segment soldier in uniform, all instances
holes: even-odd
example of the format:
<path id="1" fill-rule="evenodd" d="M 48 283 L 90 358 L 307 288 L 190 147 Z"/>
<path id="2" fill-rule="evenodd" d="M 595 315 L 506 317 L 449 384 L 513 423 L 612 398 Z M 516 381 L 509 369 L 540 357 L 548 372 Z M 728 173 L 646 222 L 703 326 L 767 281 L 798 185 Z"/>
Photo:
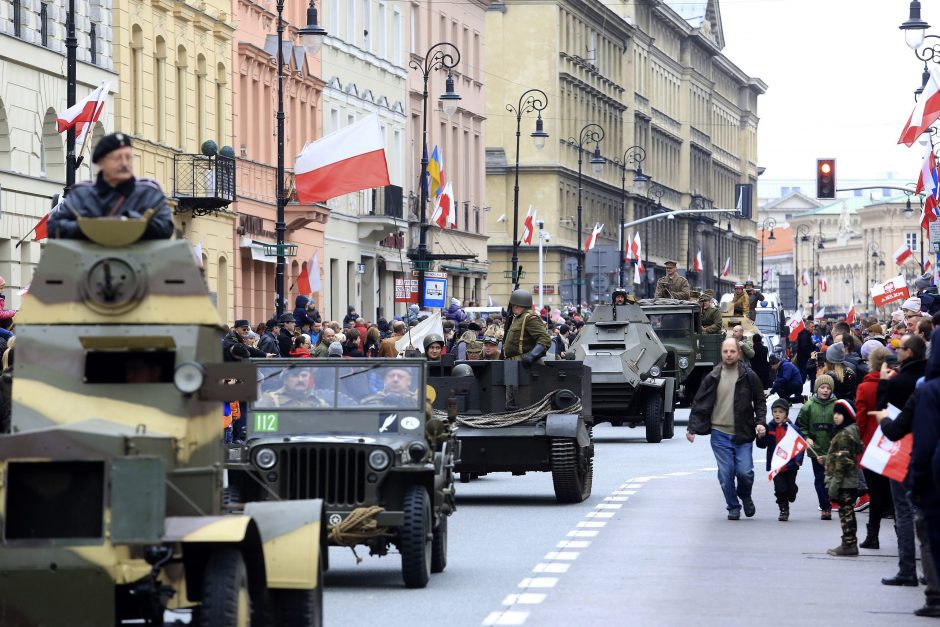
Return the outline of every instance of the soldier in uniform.
<path id="1" fill-rule="evenodd" d="M 435 333 L 431 333 L 424 338 L 423 345 L 426 359 L 430 361 L 435 361 L 440 360 L 445 341 L 441 335 Z"/>
<path id="2" fill-rule="evenodd" d="M 756 309 L 759 302 L 764 300 L 763 294 L 759 291 L 755 289 L 754 282 L 748 279 L 745 283 L 745 291 L 748 297 L 749 308 L 747 315 L 752 321 L 756 319 Z"/>
<path id="3" fill-rule="evenodd" d="M 481 360 L 499 360 L 500 358 L 498 344 L 499 346 L 499 339 L 494 336 L 487 335 L 482 339 L 483 344 L 482 351 Z"/>
<path id="4" fill-rule="evenodd" d="M 383 390 L 363 398 L 362 403 L 368 405 L 411 405 L 417 400 L 417 392 L 411 390 L 412 376 L 411 372 L 408 368 L 398 367 L 385 369 L 383 379 Z"/>
<path id="5" fill-rule="evenodd" d="M 742 316 L 749 315 L 750 307 L 750 301 L 748 296 L 744 291 L 744 286 L 741 282 L 734 285 L 734 292 L 732 300 L 733 314 L 737 316 Z"/>
<path id="6" fill-rule="evenodd" d="M 155 180 L 143 178 L 138 179 L 133 176 L 133 155 L 130 136 L 120 133 L 113 133 L 101 138 L 92 154 L 92 160 L 100 169 L 96 182 L 79 182 L 70 189 L 62 204 L 49 216 L 48 231 L 50 238 L 84 239 L 78 225 L 77 218 L 115 218 L 119 217 L 140 218 L 148 208 L 154 210 L 142 239 L 156 239 L 171 238 L 174 230 L 173 220 L 161 188 Z"/>
<path id="7" fill-rule="evenodd" d="M 509 303 L 514 317 L 511 325 L 504 336 L 503 347 L 504 357 L 509 360 L 522 361 L 523 366 L 527 368 L 544 356 L 551 344 L 551 338 L 543 321 L 531 310 L 532 304 L 532 296 L 527 290 L 517 289 L 510 296 Z"/>
<path id="8" fill-rule="evenodd" d="M 264 393 L 256 403 L 258 407 L 300 408 L 319 407 L 328 407 L 328 403 L 322 399 L 310 394 L 311 387 L 310 383 L 311 371 L 306 368 L 288 368 L 280 373 L 281 387 Z"/>
<path id="9" fill-rule="evenodd" d="M 619 305 L 634 304 L 637 302 L 635 297 L 622 288 L 616 288 L 612 295 L 612 304 L 616 306 Z"/>
<path id="10" fill-rule="evenodd" d="M 707 292 L 699 297 L 699 302 L 702 308 L 700 333 L 711 334 L 720 334 L 722 329 L 722 319 L 719 310 L 713 305 L 711 296 Z"/>
<path id="11" fill-rule="evenodd" d="M 691 289 L 687 280 L 679 275 L 676 270 L 677 264 L 673 261 L 667 261 L 665 264 L 667 274 L 656 282 L 655 298 L 668 298 L 680 300 L 689 300 Z"/>

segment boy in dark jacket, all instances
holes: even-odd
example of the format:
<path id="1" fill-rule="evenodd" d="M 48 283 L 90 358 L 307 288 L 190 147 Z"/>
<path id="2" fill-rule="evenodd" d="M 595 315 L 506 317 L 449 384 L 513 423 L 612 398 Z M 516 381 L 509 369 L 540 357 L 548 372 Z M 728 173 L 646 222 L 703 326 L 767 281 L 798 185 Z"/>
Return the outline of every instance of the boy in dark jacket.
<path id="1" fill-rule="evenodd" d="M 762 437 L 757 438 L 756 445 L 760 448 L 767 448 L 766 470 L 771 471 L 771 462 L 778 443 L 782 440 L 788 429 L 795 429 L 798 434 L 802 436 L 797 427 L 790 422 L 789 417 L 790 404 L 784 398 L 779 398 L 771 404 L 772 421 L 768 423 L 766 434 Z M 778 521 L 787 521 L 789 517 L 789 504 L 795 501 L 798 490 L 796 479 L 798 470 L 803 461 L 804 456 L 802 452 L 796 458 L 789 461 L 773 478 L 774 492 L 780 511 Z"/>
<path id="2" fill-rule="evenodd" d="M 863 451 L 859 431 L 855 421 L 855 411 L 847 400 L 837 400 L 833 406 L 833 423 L 835 427 L 835 434 L 831 440 L 825 462 L 825 475 L 829 498 L 839 504 L 839 516 L 842 529 L 842 541 L 840 546 L 826 551 L 831 556 L 858 556 L 858 549 L 856 532 L 857 528 L 854 507 L 858 486 L 858 459 Z"/>

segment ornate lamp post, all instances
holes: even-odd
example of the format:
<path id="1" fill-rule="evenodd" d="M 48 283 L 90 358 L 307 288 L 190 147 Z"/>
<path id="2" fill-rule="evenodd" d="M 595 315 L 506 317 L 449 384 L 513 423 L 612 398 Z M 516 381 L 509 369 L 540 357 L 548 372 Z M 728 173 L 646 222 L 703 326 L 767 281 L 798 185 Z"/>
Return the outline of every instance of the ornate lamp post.
<path id="1" fill-rule="evenodd" d="M 519 284 L 518 265 L 519 231 L 518 226 L 519 200 L 519 172 L 520 156 L 521 122 L 523 114 L 530 112 L 538 112 L 535 130 L 531 134 L 535 148 L 540 151 L 544 146 L 549 134 L 544 131 L 541 113 L 547 106 L 547 95 L 541 89 L 530 89 L 522 94 L 517 105 L 507 104 L 505 108 L 516 116 L 516 153 L 513 210 L 513 231 L 511 265 L 511 281 L 514 286 Z"/>
<path id="2" fill-rule="evenodd" d="M 645 196 L 651 178 L 642 172 L 642 164 L 646 157 L 646 152 L 640 145 L 635 145 L 628 148 L 624 153 L 622 161 L 614 160 L 613 162 L 622 168 L 622 182 L 619 233 L 618 242 L 619 249 L 618 276 L 619 287 L 623 288 L 625 283 L 625 235 L 624 231 L 626 194 L 626 176 L 630 164 L 634 164 L 633 190 L 636 195 Z"/>
<path id="3" fill-rule="evenodd" d="M 769 229 L 770 232 L 767 241 L 774 241 L 775 239 L 773 228 L 777 225 L 774 219 L 769 217 L 757 225 L 761 232 L 761 290 L 763 293 L 764 287 L 764 274 L 765 252 L 765 242 L 764 233 L 765 229 Z"/>
<path id="4" fill-rule="evenodd" d="M 578 139 L 568 138 L 569 143 L 578 145 L 578 193 L 577 216 L 577 244 L 578 248 L 577 281 L 576 293 L 577 297 L 577 309 L 579 314 L 581 313 L 583 274 L 585 256 L 582 245 L 582 169 L 584 145 L 592 142 L 595 146 L 591 161 L 592 169 L 595 174 L 600 174 L 605 162 L 599 150 L 599 144 L 604 138 L 605 134 L 604 130 L 599 124 L 590 123 L 581 128 Z"/>
<path id="5" fill-rule="evenodd" d="M 425 54 L 423 60 L 412 59 L 409 66 L 422 73 L 423 81 L 422 99 L 423 103 L 422 154 L 419 182 L 420 194 L 419 243 L 413 263 L 418 271 L 419 307 L 424 308 L 424 284 L 425 272 L 429 269 L 430 259 L 427 243 L 427 233 L 429 226 L 427 222 L 426 207 L 428 201 L 427 174 L 429 160 L 427 148 L 428 100 L 429 93 L 428 88 L 431 72 L 441 69 L 447 69 L 448 73 L 445 85 L 445 93 L 440 96 L 441 107 L 446 116 L 450 116 L 456 111 L 457 103 L 462 98 L 454 91 L 454 82 L 451 70 L 460 62 L 460 52 L 456 46 L 447 42 L 441 42 L 431 46 Z"/>

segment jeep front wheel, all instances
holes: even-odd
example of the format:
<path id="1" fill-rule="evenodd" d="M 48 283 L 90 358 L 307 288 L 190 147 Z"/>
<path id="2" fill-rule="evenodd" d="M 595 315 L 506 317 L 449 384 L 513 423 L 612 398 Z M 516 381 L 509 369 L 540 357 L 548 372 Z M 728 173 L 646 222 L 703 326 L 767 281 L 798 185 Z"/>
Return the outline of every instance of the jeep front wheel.
<path id="1" fill-rule="evenodd" d="M 410 486 L 406 492 L 404 502 L 404 521 L 400 533 L 399 548 L 402 560 L 402 577 L 407 588 L 425 588 L 430 578 L 432 562 L 432 529 L 430 501 L 426 489 L 421 486 Z"/>

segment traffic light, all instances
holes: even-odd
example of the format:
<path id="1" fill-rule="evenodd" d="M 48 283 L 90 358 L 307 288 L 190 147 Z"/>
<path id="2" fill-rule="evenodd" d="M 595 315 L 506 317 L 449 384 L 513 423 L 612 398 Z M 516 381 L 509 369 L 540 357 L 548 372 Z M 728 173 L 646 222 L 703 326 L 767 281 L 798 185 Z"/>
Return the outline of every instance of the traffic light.
<path id="1" fill-rule="evenodd" d="M 835 159 L 817 159 L 816 172 L 816 195 L 817 199 L 835 199 L 836 187 L 836 164 Z"/>

